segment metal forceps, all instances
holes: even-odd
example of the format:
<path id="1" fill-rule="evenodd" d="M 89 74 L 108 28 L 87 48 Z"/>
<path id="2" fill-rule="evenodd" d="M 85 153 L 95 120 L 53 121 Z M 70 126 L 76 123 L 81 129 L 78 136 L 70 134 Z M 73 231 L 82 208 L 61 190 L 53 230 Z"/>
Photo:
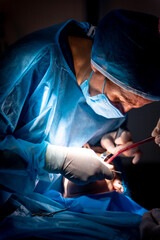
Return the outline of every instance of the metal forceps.
<path id="1" fill-rule="evenodd" d="M 56 214 L 64 211 L 66 211 L 71 207 L 68 207 L 66 208 L 52 212 L 47 213 L 49 212 L 40 212 L 34 213 L 33 212 L 32 217 L 37 216 L 48 217 L 52 217 Z"/>

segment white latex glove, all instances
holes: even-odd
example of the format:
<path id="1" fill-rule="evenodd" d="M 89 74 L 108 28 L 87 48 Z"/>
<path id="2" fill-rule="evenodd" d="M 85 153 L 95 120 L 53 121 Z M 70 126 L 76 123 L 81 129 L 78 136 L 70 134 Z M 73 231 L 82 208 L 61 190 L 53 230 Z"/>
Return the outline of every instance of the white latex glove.
<path id="1" fill-rule="evenodd" d="M 154 138 L 155 136 L 155 142 L 160 148 L 160 118 L 156 126 L 152 132 L 151 136 L 152 135 Z"/>
<path id="2" fill-rule="evenodd" d="M 113 154 L 115 154 L 120 150 L 132 144 L 133 144 L 133 142 L 131 138 L 131 135 L 129 131 L 124 130 L 119 137 L 115 139 L 117 131 L 112 132 L 104 135 L 101 140 L 101 144 L 103 148 L 107 150 L 109 152 Z M 132 163 L 136 163 L 140 160 L 141 154 L 141 153 L 138 147 L 134 147 L 136 148 L 131 149 L 120 154 L 121 157 L 133 157 Z"/>
<path id="3" fill-rule="evenodd" d="M 84 148 L 64 147 L 58 146 L 54 146 L 49 144 L 47 147 L 46 154 L 46 160 L 45 169 L 49 172 L 56 173 L 60 173 L 71 181 L 75 183 L 80 185 L 88 183 L 93 181 L 100 180 L 107 178 L 107 179 L 111 179 L 113 178 L 113 174 L 109 169 L 105 163 L 101 160 L 93 150 Z"/>

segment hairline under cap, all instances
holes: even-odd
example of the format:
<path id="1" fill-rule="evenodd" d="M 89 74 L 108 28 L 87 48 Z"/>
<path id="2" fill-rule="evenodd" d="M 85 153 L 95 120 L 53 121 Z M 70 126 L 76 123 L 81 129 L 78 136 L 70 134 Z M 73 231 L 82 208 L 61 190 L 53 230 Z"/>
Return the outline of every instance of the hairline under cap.
<path id="1" fill-rule="evenodd" d="M 111 81 L 120 87 L 132 93 L 144 98 L 148 100 L 155 101 L 160 101 L 160 97 L 156 96 L 148 95 L 148 94 L 133 88 L 125 84 L 113 76 L 101 67 L 95 62 L 91 59 L 91 64 L 100 72 Z"/>

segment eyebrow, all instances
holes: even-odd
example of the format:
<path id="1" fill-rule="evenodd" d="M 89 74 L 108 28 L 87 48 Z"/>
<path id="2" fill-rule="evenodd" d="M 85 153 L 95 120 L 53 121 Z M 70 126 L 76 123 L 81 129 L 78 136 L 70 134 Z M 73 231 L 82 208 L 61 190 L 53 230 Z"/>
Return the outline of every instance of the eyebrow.
<path id="1" fill-rule="evenodd" d="M 124 99 L 130 104 L 135 105 L 135 101 L 131 98 L 130 99 L 127 95 L 126 97 L 126 93 L 122 87 L 121 89 L 121 94 Z"/>

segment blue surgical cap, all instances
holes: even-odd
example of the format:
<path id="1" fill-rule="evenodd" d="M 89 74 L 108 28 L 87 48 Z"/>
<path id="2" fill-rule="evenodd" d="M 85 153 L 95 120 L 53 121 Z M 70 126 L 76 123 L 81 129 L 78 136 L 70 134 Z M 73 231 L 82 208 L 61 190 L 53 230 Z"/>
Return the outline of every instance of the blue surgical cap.
<path id="1" fill-rule="evenodd" d="M 159 21 L 158 17 L 149 14 L 120 9 L 118 10 L 114 10 L 107 14 L 98 24 L 93 44 L 91 58 L 91 62 L 93 66 L 109 79 L 121 87 L 131 92 L 151 100 L 156 101 L 160 101 L 160 36 L 158 27 Z"/>

